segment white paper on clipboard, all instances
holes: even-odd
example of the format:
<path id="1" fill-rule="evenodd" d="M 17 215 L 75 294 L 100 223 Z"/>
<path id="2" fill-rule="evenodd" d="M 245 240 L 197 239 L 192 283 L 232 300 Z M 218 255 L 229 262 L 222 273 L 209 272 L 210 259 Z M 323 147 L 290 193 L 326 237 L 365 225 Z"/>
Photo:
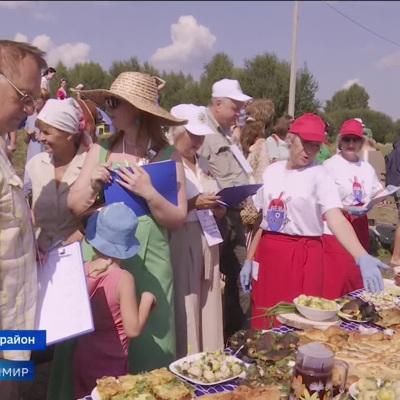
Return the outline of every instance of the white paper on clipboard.
<path id="1" fill-rule="evenodd" d="M 49 345 L 82 335 L 94 331 L 94 327 L 90 301 L 86 281 L 84 266 L 82 257 L 81 246 L 79 242 L 76 242 L 61 248 L 57 249 L 50 252 L 45 264 L 38 269 L 38 292 L 35 325 L 35 330 L 46 330 L 46 343 Z"/>

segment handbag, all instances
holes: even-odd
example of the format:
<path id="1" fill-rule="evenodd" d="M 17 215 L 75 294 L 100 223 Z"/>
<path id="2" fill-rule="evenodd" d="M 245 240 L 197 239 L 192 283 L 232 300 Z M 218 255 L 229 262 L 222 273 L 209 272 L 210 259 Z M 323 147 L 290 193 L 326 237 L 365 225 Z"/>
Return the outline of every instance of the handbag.
<path id="1" fill-rule="evenodd" d="M 254 204 L 251 197 L 248 197 L 242 204 L 243 207 L 240 213 L 243 225 L 253 225 L 258 217 L 259 213 L 254 205 Z"/>

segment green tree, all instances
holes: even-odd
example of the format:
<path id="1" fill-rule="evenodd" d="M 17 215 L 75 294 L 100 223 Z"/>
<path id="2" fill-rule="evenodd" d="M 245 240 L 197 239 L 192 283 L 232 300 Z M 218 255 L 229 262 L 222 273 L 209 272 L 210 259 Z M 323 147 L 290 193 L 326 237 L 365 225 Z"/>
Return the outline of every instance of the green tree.
<path id="1" fill-rule="evenodd" d="M 211 60 L 210 62 L 204 65 L 204 71 L 200 78 L 199 87 L 199 99 L 202 104 L 207 104 L 211 98 L 212 90 L 212 86 L 215 82 L 224 78 L 233 79 L 235 78 L 235 71 L 232 59 L 227 54 L 223 53 L 217 53 Z"/>
<path id="2" fill-rule="evenodd" d="M 357 84 L 353 84 L 349 89 L 343 89 L 336 92 L 334 94 L 330 100 L 327 100 L 325 107 L 325 112 L 330 113 L 334 112 L 338 110 L 349 109 L 369 109 L 368 100 L 369 102 L 369 96 L 366 90 L 361 86 Z"/>
<path id="3" fill-rule="evenodd" d="M 248 94 L 254 98 L 269 98 L 275 103 L 276 118 L 286 114 L 288 109 L 289 91 L 290 66 L 288 62 L 281 60 L 274 54 L 268 53 L 256 56 L 250 60 L 245 60 L 245 67 L 242 73 L 243 90 Z M 297 115 L 307 112 L 317 112 L 321 104 L 316 95 L 318 88 L 318 83 L 306 66 L 305 66 L 297 72 L 295 108 Z"/>
<path id="4" fill-rule="evenodd" d="M 111 76 L 113 80 L 121 73 L 124 72 L 133 71 L 142 72 L 143 69 L 138 60 L 137 57 L 132 57 L 128 60 L 122 61 L 114 61 L 109 69 L 109 73 Z"/>
<path id="5" fill-rule="evenodd" d="M 326 113 L 327 120 L 331 125 L 331 130 L 333 135 L 338 133 L 343 122 L 348 119 L 355 118 L 361 118 L 366 126 L 372 130 L 374 139 L 378 142 L 383 143 L 389 142 L 393 137 L 395 130 L 395 125 L 392 120 L 391 117 L 381 112 L 363 108 L 359 109 L 341 109 L 330 113 Z"/>
<path id="6" fill-rule="evenodd" d="M 317 81 L 305 65 L 297 74 L 296 88 L 295 111 L 296 116 L 300 115 L 306 112 L 318 113 L 318 111 L 321 106 L 321 102 L 317 99 L 316 94 L 319 87 Z"/>
<path id="7" fill-rule="evenodd" d="M 160 96 L 159 101 L 161 106 L 169 110 L 174 106 L 178 104 L 187 103 L 195 103 L 195 104 L 199 101 L 198 90 L 198 83 L 194 81 L 192 75 L 184 75 L 183 72 L 175 73 L 164 73 L 160 77 L 165 80 L 166 84 L 160 92 Z"/>
<path id="8" fill-rule="evenodd" d="M 72 68 L 68 71 L 69 81 L 68 87 L 75 87 L 80 83 L 84 84 L 84 89 L 96 89 L 100 88 L 109 89 L 111 82 L 111 76 L 105 71 L 103 69 L 99 63 L 94 62 L 78 63 Z"/>

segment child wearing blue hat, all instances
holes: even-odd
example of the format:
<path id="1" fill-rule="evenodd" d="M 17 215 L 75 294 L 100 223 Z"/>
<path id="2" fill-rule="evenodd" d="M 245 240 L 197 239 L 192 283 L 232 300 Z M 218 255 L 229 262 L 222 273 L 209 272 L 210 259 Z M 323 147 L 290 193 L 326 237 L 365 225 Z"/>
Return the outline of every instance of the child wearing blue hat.
<path id="1" fill-rule="evenodd" d="M 78 338 L 73 361 L 74 398 L 82 398 L 93 390 L 96 385 L 96 380 L 104 376 L 118 376 L 127 374 L 128 370 L 127 359 L 129 338 L 137 337 L 141 332 L 152 309 L 156 304 L 156 297 L 151 292 L 143 292 L 138 304 L 135 291 L 134 277 L 127 271 L 120 267 L 121 261 L 133 257 L 139 250 L 140 245 L 135 235 L 138 220 L 136 214 L 123 203 L 114 203 L 103 208 L 89 218 L 85 232 L 87 241 L 95 248 L 96 257 L 93 261 L 85 263 L 85 267 L 95 329 L 93 333 Z"/>

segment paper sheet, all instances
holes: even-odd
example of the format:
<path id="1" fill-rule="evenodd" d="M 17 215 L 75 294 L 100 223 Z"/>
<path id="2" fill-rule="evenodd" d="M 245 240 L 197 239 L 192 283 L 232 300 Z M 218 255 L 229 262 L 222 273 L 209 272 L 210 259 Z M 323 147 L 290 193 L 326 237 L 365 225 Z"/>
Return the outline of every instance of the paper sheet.
<path id="1" fill-rule="evenodd" d="M 389 196 L 400 190 L 400 187 L 395 186 L 391 185 L 388 185 L 388 186 L 379 191 L 371 201 L 367 204 L 365 206 L 370 209 L 381 202 L 382 201 Z"/>
<path id="2" fill-rule="evenodd" d="M 253 261 L 252 266 L 252 275 L 251 273 L 252 278 L 256 281 L 258 281 L 259 265 L 259 263 L 255 261 Z"/>
<path id="3" fill-rule="evenodd" d="M 223 242 L 223 240 L 214 216 L 210 210 L 196 210 L 197 215 L 201 226 L 209 247 Z"/>
<path id="4" fill-rule="evenodd" d="M 82 256 L 80 243 L 76 242 L 67 246 L 51 251 L 45 264 L 38 269 L 38 294 L 35 325 L 35 329 L 42 330 L 46 330 L 46 338 L 47 346 L 59 342 L 94 331 L 94 327 Z"/>

